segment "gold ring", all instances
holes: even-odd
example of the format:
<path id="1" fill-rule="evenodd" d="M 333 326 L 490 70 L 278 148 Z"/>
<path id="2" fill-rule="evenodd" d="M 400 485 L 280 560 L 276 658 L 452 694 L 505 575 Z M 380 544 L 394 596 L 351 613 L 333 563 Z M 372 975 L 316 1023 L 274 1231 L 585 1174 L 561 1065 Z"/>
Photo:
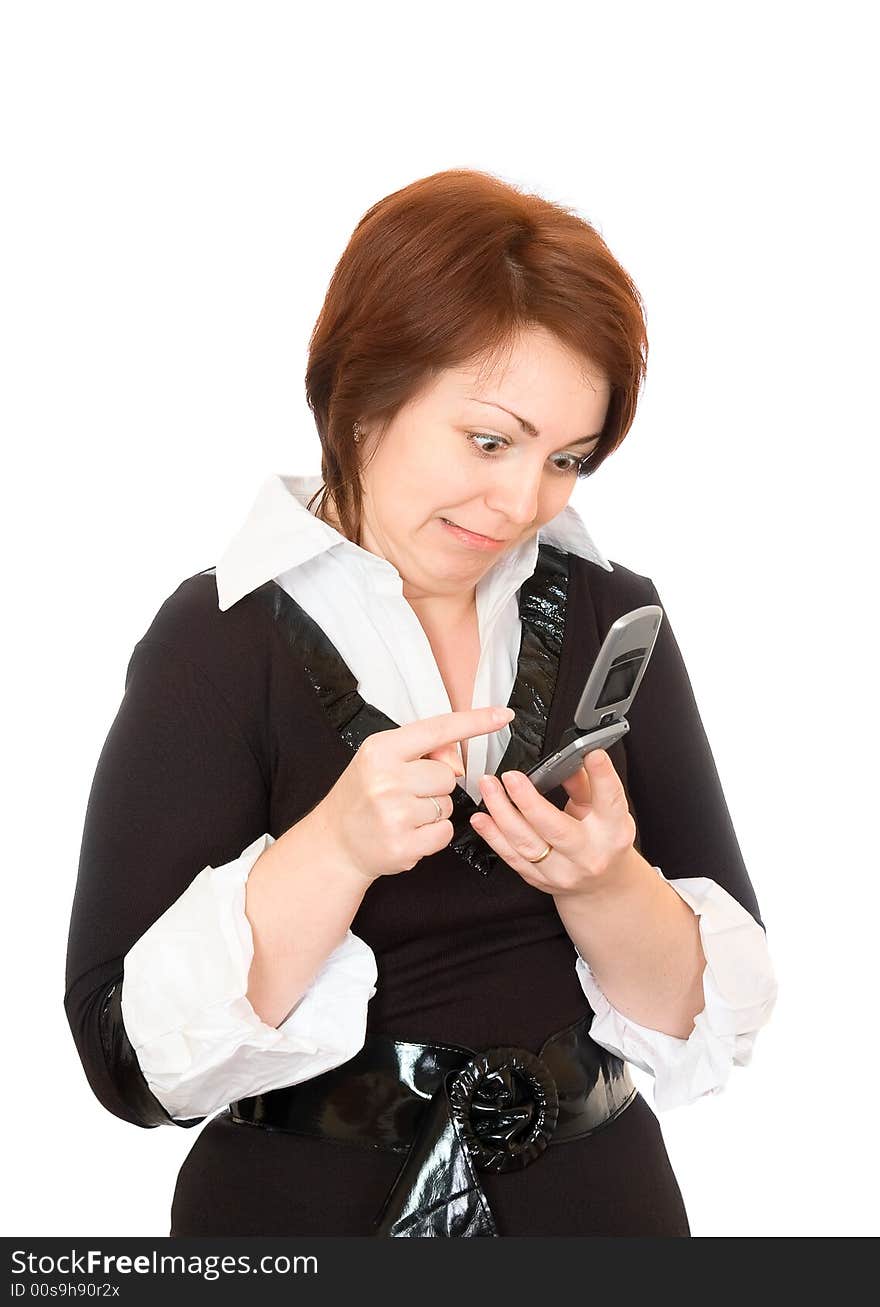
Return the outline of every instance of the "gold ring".
<path id="1" fill-rule="evenodd" d="M 532 859 L 525 859 L 531 863 L 539 863 L 547 857 L 552 850 L 552 845 L 547 844 L 544 851 L 536 858 Z"/>

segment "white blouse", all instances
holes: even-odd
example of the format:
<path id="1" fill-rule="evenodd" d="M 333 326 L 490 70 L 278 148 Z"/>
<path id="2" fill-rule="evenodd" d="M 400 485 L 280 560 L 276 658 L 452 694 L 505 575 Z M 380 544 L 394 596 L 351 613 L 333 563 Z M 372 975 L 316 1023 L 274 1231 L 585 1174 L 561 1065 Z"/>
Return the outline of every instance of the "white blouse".
<path id="1" fill-rule="evenodd" d="M 250 869 L 274 837 L 265 832 L 227 865 L 203 868 L 187 888 L 130 949 L 124 960 L 122 1011 L 125 1028 L 151 1091 L 175 1120 L 211 1115 L 235 1100 L 310 1079 L 351 1059 L 365 1044 L 367 1005 L 377 991 L 377 963 L 372 949 L 350 929 L 298 1003 L 277 1029 L 261 1021 L 246 996 L 253 951 L 252 931 L 245 912 L 245 886 Z M 427 636 L 403 593 L 402 577 L 391 563 L 356 545 L 304 507 L 321 483 L 320 477 L 272 475 L 265 481 L 245 521 L 215 566 L 220 611 L 272 578 L 323 628 L 356 678 L 360 695 L 400 724 L 453 711 Z M 777 985 L 762 926 L 725 890 L 708 876 L 668 881 L 697 915 L 706 964 L 703 976 L 705 1006 L 687 1040 L 641 1026 L 616 1010 L 601 991 L 586 960 L 573 947 L 575 973 L 595 1014 L 590 1036 L 605 1048 L 654 1076 L 654 1109 L 662 1111 L 723 1090 L 733 1066 L 749 1064 L 757 1032 L 768 1021 L 776 1001 Z M 530 540 L 501 557 L 475 587 L 481 649 L 472 706 L 508 703 L 516 676 L 521 634 L 517 590 L 534 571 L 541 539 L 614 570 L 596 548 L 578 512 L 570 504 Z M 479 778 L 497 769 L 511 736 L 508 727 L 469 740 L 466 776 L 457 782 L 480 804 Z"/>

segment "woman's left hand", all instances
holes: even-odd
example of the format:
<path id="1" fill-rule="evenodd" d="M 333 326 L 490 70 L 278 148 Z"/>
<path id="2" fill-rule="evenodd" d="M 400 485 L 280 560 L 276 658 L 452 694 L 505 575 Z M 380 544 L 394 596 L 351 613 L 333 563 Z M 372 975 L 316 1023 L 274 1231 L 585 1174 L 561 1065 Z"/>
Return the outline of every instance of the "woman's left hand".
<path id="1" fill-rule="evenodd" d="M 633 846 L 637 828 L 630 813 L 624 787 L 606 750 L 595 750 L 584 756 L 582 768 L 560 783 L 571 797 L 562 812 L 540 794 L 523 772 L 503 772 L 502 781 L 494 777 L 481 780 L 481 792 L 489 815 L 477 814 L 470 820 L 474 829 L 499 856 L 530 885 L 555 896 L 588 893 L 609 881 Z M 536 865 L 528 860 L 540 855 L 549 843 L 552 851 Z"/>

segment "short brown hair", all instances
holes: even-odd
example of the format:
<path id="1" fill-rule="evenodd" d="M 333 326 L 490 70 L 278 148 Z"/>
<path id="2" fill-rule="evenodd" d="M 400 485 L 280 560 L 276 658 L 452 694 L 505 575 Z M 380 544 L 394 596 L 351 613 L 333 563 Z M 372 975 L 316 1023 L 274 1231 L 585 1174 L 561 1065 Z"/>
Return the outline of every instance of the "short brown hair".
<path id="1" fill-rule="evenodd" d="M 571 209 L 519 189 L 482 170 L 457 169 L 431 174 L 381 199 L 362 215 L 336 267 L 309 342 L 305 389 L 322 445 L 322 486 L 309 502 L 322 495 L 317 515 L 329 496 L 345 537 L 361 545 L 362 490 L 359 473 L 359 449 L 352 436 L 355 420 L 384 432 L 397 413 L 443 370 L 464 366 L 481 356 L 493 361 L 511 347 L 520 329 L 541 325 L 609 379 L 610 402 L 600 441 L 589 459 L 589 475 L 621 444 L 632 424 L 647 365 L 648 345 L 644 308 L 637 288 L 593 226 Z"/>

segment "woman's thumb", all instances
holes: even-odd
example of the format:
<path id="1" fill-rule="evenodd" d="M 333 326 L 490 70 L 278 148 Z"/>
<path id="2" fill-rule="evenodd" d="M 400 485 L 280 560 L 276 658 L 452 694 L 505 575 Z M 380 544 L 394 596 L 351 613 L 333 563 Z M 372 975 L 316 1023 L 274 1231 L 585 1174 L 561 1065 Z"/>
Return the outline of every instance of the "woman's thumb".
<path id="1" fill-rule="evenodd" d="M 447 763 L 453 770 L 456 777 L 464 776 L 465 772 L 462 766 L 461 754 L 458 745 L 450 745 L 430 752 L 423 756 Z"/>

